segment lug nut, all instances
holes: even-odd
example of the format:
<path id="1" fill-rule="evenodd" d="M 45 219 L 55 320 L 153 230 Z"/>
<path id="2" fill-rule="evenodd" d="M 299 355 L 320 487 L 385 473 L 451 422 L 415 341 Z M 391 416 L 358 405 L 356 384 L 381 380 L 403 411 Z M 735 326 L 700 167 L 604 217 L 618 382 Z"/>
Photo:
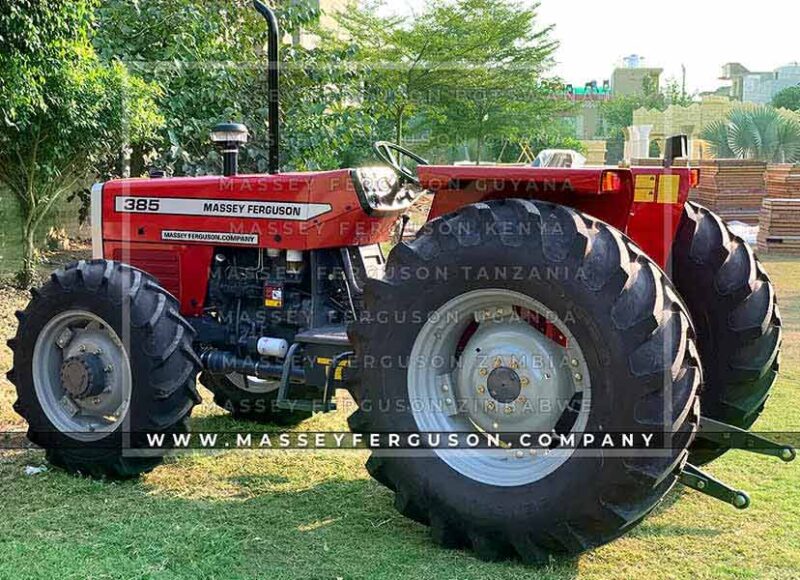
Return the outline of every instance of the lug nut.
<path id="1" fill-rule="evenodd" d="M 513 413 L 513 408 L 509 406 L 506 406 L 504 409 L 504 413 L 508 415 L 509 414 Z"/>
<path id="2" fill-rule="evenodd" d="M 577 359 L 572 359 L 571 362 L 572 366 L 578 366 L 579 363 Z"/>
<path id="3" fill-rule="evenodd" d="M 492 424 L 492 428 L 495 430 L 498 430 L 499 428 L 499 424 L 495 422 L 495 423 Z"/>
<path id="4" fill-rule="evenodd" d="M 450 391 L 449 390 L 449 386 L 447 384 L 443 384 L 445 385 L 442 385 L 442 390 L 446 392 Z"/>
<path id="5" fill-rule="evenodd" d="M 502 358 L 498 357 L 497 357 L 494 362 L 493 366 L 496 368 L 500 367 L 502 364 L 503 363 Z"/>
<path id="6" fill-rule="evenodd" d="M 486 389 L 485 388 L 483 385 L 479 385 L 477 388 L 477 392 L 480 394 L 484 394 Z"/>
<path id="7" fill-rule="evenodd" d="M 80 345 L 79 347 L 79 351 L 83 353 L 84 352 L 87 350 L 85 345 Z"/>
<path id="8" fill-rule="evenodd" d="M 526 386 L 528 385 L 530 381 L 528 378 L 529 377 L 522 377 L 521 380 L 521 384 L 522 386 Z"/>
<path id="9" fill-rule="evenodd" d="M 486 376 L 488 373 L 487 369 L 483 368 L 480 368 L 479 370 L 479 374 L 482 376 Z"/>
<path id="10" fill-rule="evenodd" d="M 574 378 L 578 381 L 582 380 L 582 375 L 579 373 L 575 373 L 574 376 Z"/>
<path id="11" fill-rule="evenodd" d="M 522 458 L 524 455 L 523 451 L 522 450 L 518 450 L 515 452 L 515 456 L 518 458 Z"/>
<path id="12" fill-rule="evenodd" d="M 487 403 L 487 409 L 491 411 L 494 411 L 495 409 L 495 404 L 491 401 Z"/>

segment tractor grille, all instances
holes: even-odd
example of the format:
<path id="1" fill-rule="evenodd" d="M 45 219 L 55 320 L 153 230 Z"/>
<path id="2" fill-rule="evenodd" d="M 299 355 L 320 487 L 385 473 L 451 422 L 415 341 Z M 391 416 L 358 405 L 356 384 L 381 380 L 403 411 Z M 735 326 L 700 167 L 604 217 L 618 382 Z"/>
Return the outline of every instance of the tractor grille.
<path id="1" fill-rule="evenodd" d="M 179 296 L 180 288 L 179 259 L 177 252 L 162 250 L 151 250 L 133 249 L 123 252 L 122 247 L 114 250 L 112 256 L 113 260 L 127 263 L 146 272 L 156 278 L 163 287 L 175 296 Z"/>

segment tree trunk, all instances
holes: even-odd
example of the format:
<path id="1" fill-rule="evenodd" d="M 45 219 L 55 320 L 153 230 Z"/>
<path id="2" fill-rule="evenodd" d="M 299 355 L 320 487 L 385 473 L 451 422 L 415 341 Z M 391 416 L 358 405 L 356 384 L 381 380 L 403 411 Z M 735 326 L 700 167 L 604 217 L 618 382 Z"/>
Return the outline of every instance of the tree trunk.
<path id="1" fill-rule="evenodd" d="M 395 143 L 402 146 L 403 131 L 404 115 L 404 107 L 399 109 L 396 119 L 395 134 Z"/>
<path id="2" fill-rule="evenodd" d="M 34 223 L 32 219 L 28 216 L 23 227 L 23 264 L 21 269 L 17 275 L 17 279 L 20 286 L 26 288 L 31 286 L 34 282 L 36 262 L 36 255 L 35 235 L 36 231 Z"/>

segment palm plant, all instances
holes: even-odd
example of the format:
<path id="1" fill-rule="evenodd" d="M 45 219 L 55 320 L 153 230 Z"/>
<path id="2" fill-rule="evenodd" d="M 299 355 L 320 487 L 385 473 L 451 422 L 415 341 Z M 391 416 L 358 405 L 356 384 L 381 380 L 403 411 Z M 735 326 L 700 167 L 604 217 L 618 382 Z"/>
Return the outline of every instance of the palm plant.
<path id="1" fill-rule="evenodd" d="M 709 142 L 717 158 L 732 158 L 756 160 L 770 162 L 794 162 L 800 160 L 800 123 L 793 118 L 782 114 L 772 107 L 758 106 L 754 107 L 742 107 L 732 110 L 726 119 L 712 122 L 701 132 L 701 138 Z"/>

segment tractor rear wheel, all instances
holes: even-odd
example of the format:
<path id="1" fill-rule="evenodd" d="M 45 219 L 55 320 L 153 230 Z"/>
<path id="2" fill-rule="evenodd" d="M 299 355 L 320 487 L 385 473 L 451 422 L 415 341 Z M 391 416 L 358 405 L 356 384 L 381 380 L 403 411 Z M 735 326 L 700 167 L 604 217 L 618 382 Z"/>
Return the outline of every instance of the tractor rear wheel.
<path id="1" fill-rule="evenodd" d="M 128 478 L 151 470 L 162 461 L 162 455 L 125 449 L 124 432 L 134 441 L 148 433 L 164 434 L 187 431 L 190 412 L 200 400 L 194 385 L 201 363 L 192 349 L 193 327 L 179 314 L 177 300 L 147 274 L 118 262 L 96 260 L 79 262 L 58 270 L 40 290 L 32 290 L 32 299 L 24 312 L 18 312 L 19 325 L 16 337 L 8 342 L 14 354 L 14 366 L 7 376 L 16 387 L 18 399 L 13 408 L 29 423 L 28 438 L 45 450 L 48 461 L 68 471 L 98 477 Z"/>
<path id="2" fill-rule="evenodd" d="M 271 423 L 282 426 L 294 425 L 310 417 L 313 413 L 305 411 L 295 411 L 277 408 L 276 404 L 279 386 L 278 381 L 269 381 L 239 374 L 222 375 L 205 372 L 200 374 L 199 382 L 214 394 L 214 400 L 217 405 L 231 413 L 231 416 L 239 420 L 263 423 Z"/>
<path id="3" fill-rule="evenodd" d="M 501 449 L 428 449 L 410 454 L 374 451 L 366 466 L 372 477 L 395 492 L 395 507 L 405 516 L 430 526 L 434 540 L 447 547 L 472 547 L 484 560 L 515 556 L 529 562 L 546 562 L 550 555 L 572 555 L 605 543 L 627 532 L 650 512 L 675 483 L 697 428 L 700 369 L 687 313 L 671 284 L 658 267 L 618 230 L 570 209 L 543 202 L 508 200 L 470 205 L 427 225 L 413 242 L 398 244 L 390 254 L 385 279 L 368 281 L 363 314 L 348 330 L 356 352 L 350 390 L 359 407 L 348 420 L 357 433 L 550 433 L 555 437 L 621 431 L 643 434 L 673 433 L 672 444 L 642 453 L 619 454 L 554 445 L 547 450 L 513 447 Z"/>
<path id="4" fill-rule="evenodd" d="M 747 243 L 730 231 L 719 216 L 690 201 L 685 208 L 672 250 L 671 266 L 672 278 L 694 321 L 704 373 L 704 386 L 700 394 L 703 416 L 749 430 L 762 412 L 778 372 L 781 337 L 781 321 L 774 288 L 767 274 Z M 696 465 L 705 464 L 722 455 L 727 449 L 698 437 L 689 460 Z"/>

